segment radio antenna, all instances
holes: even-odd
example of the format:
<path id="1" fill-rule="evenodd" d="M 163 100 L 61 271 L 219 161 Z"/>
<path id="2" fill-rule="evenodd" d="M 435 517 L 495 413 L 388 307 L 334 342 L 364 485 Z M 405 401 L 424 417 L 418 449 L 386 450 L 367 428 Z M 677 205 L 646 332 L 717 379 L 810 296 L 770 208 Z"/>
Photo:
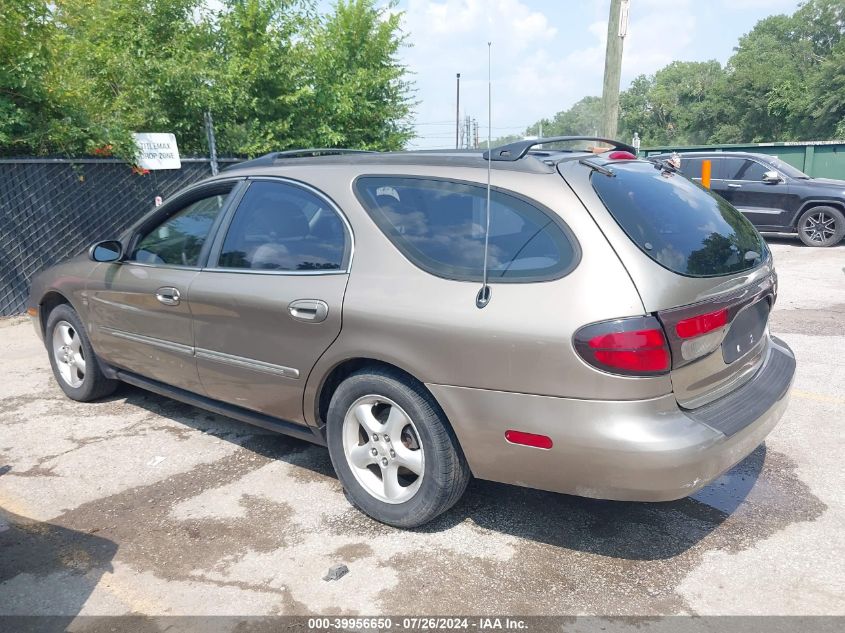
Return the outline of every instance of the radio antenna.
<path id="1" fill-rule="evenodd" d="M 491 206 L 491 185 L 492 151 L 491 143 L 492 131 L 492 87 L 491 64 L 491 52 L 492 42 L 488 41 L 488 126 L 487 149 L 487 180 L 486 203 L 486 217 L 484 237 L 484 256 L 482 286 L 476 297 L 476 306 L 480 309 L 484 308 L 491 300 L 492 290 L 488 284 L 488 260 Z"/>

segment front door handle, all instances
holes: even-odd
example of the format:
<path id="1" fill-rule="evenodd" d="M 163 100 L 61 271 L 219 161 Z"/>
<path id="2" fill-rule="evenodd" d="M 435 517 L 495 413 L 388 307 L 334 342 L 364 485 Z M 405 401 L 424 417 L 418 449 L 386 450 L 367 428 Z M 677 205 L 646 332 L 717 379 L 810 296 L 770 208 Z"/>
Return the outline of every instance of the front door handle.
<path id="1" fill-rule="evenodd" d="M 728 187 L 738 189 L 742 187 L 742 185 L 741 184 L 733 183 L 728 183 Z"/>
<path id="2" fill-rule="evenodd" d="M 322 300 L 308 299 L 301 299 L 291 302 L 288 306 L 288 311 L 293 318 L 302 321 L 313 323 L 318 323 L 323 321 L 327 318 L 329 310 L 328 304 Z"/>
<path id="3" fill-rule="evenodd" d="M 168 306 L 176 306 L 180 304 L 181 293 L 177 288 L 171 287 L 161 287 L 156 292 L 156 299 L 161 303 Z"/>

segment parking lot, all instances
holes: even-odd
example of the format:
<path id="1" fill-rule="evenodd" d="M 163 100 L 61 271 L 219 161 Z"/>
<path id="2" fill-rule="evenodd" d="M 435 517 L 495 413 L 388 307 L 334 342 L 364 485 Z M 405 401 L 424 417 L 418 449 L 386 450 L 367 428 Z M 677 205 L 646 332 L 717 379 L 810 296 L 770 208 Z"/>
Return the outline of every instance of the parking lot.
<path id="1" fill-rule="evenodd" d="M 65 398 L 53 380 L 45 352 L 27 319 L 0 320 L 0 405 L 0 614 L 112 615 L 129 614 L 590 614 L 613 615 L 704 614 L 845 614 L 845 467 L 845 246 L 812 250 L 791 239 L 771 240 L 780 278 L 779 299 L 770 323 L 773 332 L 787 341 L 798 357 L 798 372 L 788 413 L 766 443 L 733 470 L 691 498 L 671 503 L 647 504 L 596 501 L 475 481 L 457 506 L 429 526 L 408 532 L 377 524 L 348 505 L 324 449 L 266 432 L 125 385 L 106 401 L 82 405 Z M 334 563 L 346 563 L 350 572 L 335 582 L 321 579 Z"/>

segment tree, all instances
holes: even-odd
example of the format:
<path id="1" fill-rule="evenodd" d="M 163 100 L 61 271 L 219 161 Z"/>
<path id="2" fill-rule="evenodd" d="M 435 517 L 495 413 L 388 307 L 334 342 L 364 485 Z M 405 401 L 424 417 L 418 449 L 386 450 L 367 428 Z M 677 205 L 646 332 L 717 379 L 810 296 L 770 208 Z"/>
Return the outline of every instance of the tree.
<path id="1" fill-rule="evenodd" d="M 841 0 L 807 0 L 793 15 L 774 15 L 759 21 L 750 32 L 741 38 L 726 67 L 722 68 L 718 62 L 673 62 L 650 76 L 640 75 L 620 96 L 620 138 L 630 138 L 636 131 L 645 145 L 675 145 L 845 138 L 845 2 Z M 577 129 L 575 110 L 586 110 L 591 96 L 571 108 L 543 121 L 543 130 Z M 536 133 L 536 124 L 528 128 L 528 133 Z M 554 121 L 568 122 L 558 128 Z"/>
<path id="2" fill-rule="evenodd" d="M 602 115 L 601 104 L 601 98 L 594 96 L 587 96 L 578 101 L 568 109 L 557 113 L 551 120 L 547 119 L 542 119 L 543 136 L 580 135 L 595 135 L 600 128 Z M 527 128 L 527 135 L 539 135 L 539 122 Z"/>
<path id="3" fill-rule="evenodd" d="M 218 139 L 218 149 L 223 153 L 254 155 L 294 147 L 304 147 L 302 113 L 308 106 L 307 46 L 302 40 L 302 34 L 314 18 L 302 4 L 293 0 L 228 0 L 226 7 L 217 18 L 217 28 L 214 46 L 216 57 L 211 78 L 213 100 L 208 106 L 214 115 Z"/>
<path id="4" fill-rule="evenodd" d="M 28 153 L 31 148 L 45 148 L 46 134 L 52 119 L 61 118 L 60 109 L 52 98 L 46 77 L 53 58 L 49 47 L 54 31 L 47 4 L 36 0 L 4 0 L 0 8 L 0 147 L 10 154 Z"/>
<path id="5" fill-rule="evenodd" d="M 204 146 L 203 115 L 210 98 L 213 53 L 209 45 L 210 31 L 207 21 L 192 19 L 202 7 L 202 0 L 144 0 L 132 3 L 125 0 L 56 0 L 56 18 L 59 30 L 55 48 L 63 61 L 54 67 L 52 81 L 61 97 L 71 103 L 76 114 L 65 133 L 89 150 L 98 145 L 113 145 L 129 155 L 133 150 L 130 133 L 137 131 L 167 131 L 176 134 L 182 152 L 191 153 L 202 151 Z"/>
<path id="6" fill-rule="evenodd" d="M 338 0 L 333 13 L 317 21 L 308 38 L 307 65 L 310 69 L 305 124 L 301 126 L 306 146 L 334 146 L 384 150 L 399 150 L 413 137 L 413 131 L 407 120 L 412 108 L 411 85 L 405 78 L 406 70 L 396 59 L 405 37 L 399 34 L 401 14 L 392 11 L 396 4 L 377 9 L 374 0 Z"/>
<path id="7" fill-rule="evenodd" d="M 836 125 L 843 119 L 842 58 L 837 56 L 845 25 L 845 4 L 840 0 L 808 0 L 791 16 L 781 15 L 764 18 L 747 34 L 743 36 L 729 61 L 725 77 L 717 92 L 724 107 L 720 117 L 721 121 L 709 140 L 717 142 L 753 142 L 777 140 L 797 140 L 830 137 L 836 134 Z"/>
<path id="8" fill-rule="evenodd" d="M 678 144 L 694 144 L 706 142 L 712 128 L 722 108 L 718 104 L 717 89 L 723 78 L 723 70 L 716 60 L 705 62 L 675 62 L 660 70 L 653 77 L 640 76 L 633 81 L 630 87 L 620 97 L 621 129 L 627 138 L 638 132 L 644 144 L 655 145 Z"/>
<path id="9" fill-rule="evenodd" d="M 412 105 L 406 71 L 396 59 L 403 40 L 393 5 L 378 9 L 374 0 L 341 0 L 328 15 L 318 15 L 313 0 L 225 0 L 218 11 L 210 11 L 203 0 L 56 0 L 48 4 L 30 0 L 5 0 L 0 11 L 0 153 L 81 155 L 108 148 L 128 161 L 134 160 L 133 131 L 173 131 L 184 154 L 205 153 L 204 112 L 213 113 L 220 153 L 247 155 L 294 147 L 333 145 L 378 149 L 398 149 L 412 136 L 407 121 Z"/>

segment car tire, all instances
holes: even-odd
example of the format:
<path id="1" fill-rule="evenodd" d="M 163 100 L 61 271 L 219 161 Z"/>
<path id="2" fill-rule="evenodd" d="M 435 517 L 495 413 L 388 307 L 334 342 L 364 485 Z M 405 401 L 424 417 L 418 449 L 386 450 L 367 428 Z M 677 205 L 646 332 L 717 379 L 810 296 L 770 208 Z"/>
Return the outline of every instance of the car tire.
<path id="1" fill-rule="evenodd" d="M 82 402 L 88 402 L 110 395 L 117 387 L 120 381 L 107 378 L 101 368 L 81 320 L 75 310 L 67 304 L 62 304 L 53 309 L 48 316 L 45 334 L 45 340 L 53 373 L 60 387 L 69 398 Z"/>
<path id="2" fill-rule="evenodd" d="M 332 396 L 327 415 L 327 442 L 332 462 L 349 500 L 357 507 L 375 520 L 395 527 L 410 528 L 425 524 L 450 508 L 460 499 L 471 477 L 471 473 L 455 436 L 441 408 L 423 385 L 397 371 L 378 368 L 353 373 L 340 384 Z"/>
<path id="3" fill-rule="evenodd" d="M 802 213 L 797 224 L 798 236 L 806 246 L 821 247 L 828 247 L 838 244 L 845 235 L 845 215 L 839 210 L 833 207 L 825 206 L 816 206 Z"/>

